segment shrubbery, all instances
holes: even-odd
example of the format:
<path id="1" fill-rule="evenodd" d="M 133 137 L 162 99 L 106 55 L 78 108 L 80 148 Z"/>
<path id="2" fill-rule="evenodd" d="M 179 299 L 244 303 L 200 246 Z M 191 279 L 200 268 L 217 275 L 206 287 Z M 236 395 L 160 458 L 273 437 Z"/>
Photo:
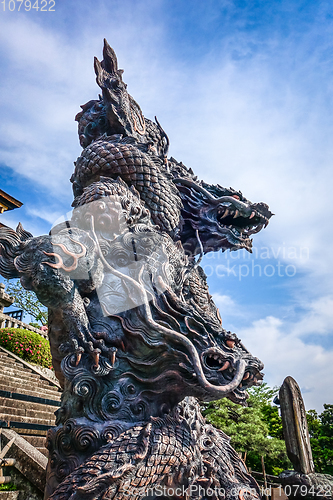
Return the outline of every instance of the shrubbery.
<path id="1" fill-rule="evenodd" d="M 0 345 L 12 352 L 24 360 L 47 368 L 52 368 L 52 361 L 49 342 L 38 334 L 29 330 L 12 328 L 2 328 L 0 331 Z"/>
<path id="2" fill-rule="evenodd" d="M 17 485 L 16 485 L 12 483 L 8 483 L 4 484 L 0 484 L 0 491 L 17 491 L 18 489 Z"/>
<path id="3" fill-rule="evenodd" d="M 333 404 L 324 404 L 324 410 L 320 415 L 314 410 L 309 410 L 307 413 L 307 418 L 309 427 L 310 439 L 315 467 L 316 472 L 333 475 Z"/>

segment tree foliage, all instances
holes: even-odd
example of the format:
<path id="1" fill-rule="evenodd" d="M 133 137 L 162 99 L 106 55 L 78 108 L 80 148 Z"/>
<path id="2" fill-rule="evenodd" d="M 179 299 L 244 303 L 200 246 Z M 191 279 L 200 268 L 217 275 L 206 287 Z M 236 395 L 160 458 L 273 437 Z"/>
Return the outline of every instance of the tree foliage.
<path id="1" fill-rule="evenodd" d="M 333 475 L 333 404 L 324 404 L 324 410 L 320 415 L 314 410 L 309 410 L 307 413 L 307 418 L 308 422 L 311 445 L 316 472 L 329 474 Z"/>
<path id="2" fill-rule="evenodd" d="M 41 323 L 43 325 L 47 325 L 47 308 L 40 303 L 35 293 L 32 291 L 25 290 L 22 286 L 19 280 L 6 280 L 6 291 L 9 295 L 15 299 L 13 305 L 23 310 L 33 317 L 36 321 Z"/>
<path id="3" fill-rule="evenodd" d="M 216 427 L 224 431 L 231 439 L 232 446 L 239 452 L 246 456 L 246 462 L 247 466 L 254 470 L 261 471 L 261 456 L 264 456 L 265 464 L 267 473 L 275 475 L 279 474 L 283 470 L 291 467 L 286 452 L 285 444 L 282 435 L 282 423 L 277 407 L 273 407 L 271 403 L 279 388 L 272 389 L 263 383 L 261 386 L 252 388 L 249 391 L 250 395 L 247 407 L 242 407 L 226 399 L 212 402 L 205 406 L 204 410 L 204 414 L 207 420 Z"/>

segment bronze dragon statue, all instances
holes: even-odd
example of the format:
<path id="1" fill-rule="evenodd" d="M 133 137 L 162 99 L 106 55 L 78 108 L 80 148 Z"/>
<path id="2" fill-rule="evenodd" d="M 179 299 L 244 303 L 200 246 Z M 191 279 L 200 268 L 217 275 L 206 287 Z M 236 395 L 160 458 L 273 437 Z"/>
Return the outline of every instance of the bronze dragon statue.
<path id="1" fill-rule="evenodd" d="M 249 352 L 235 334 L 225 330 L 218 311 L 209 293 L 205 274 L 199 264 L 203 254 L 209 251 L 246 249 L 251 252 L 252 235 L 267 225 L 272 214 L 265 203 L 251 203 L 238 191 L 200 182 L 192 171 L 172 158 L 167 159 L 169 140 L 156 118 L 155 123 L 144 117 L 139 106 L 128 93 L 114 52 L 105 40 L 102 63 L 95 59 L 97 82 L 102 90 L 99 100 L 88 101 L 76 117 L 83 152 L 77 160 L 72 178 L 74 197 L 72 218 L 52 229 L 49 235 L 34 238 L 19 225 L 16 230 L 0 229 L 0 273 L 7 278 L 19 278 L 26 289 L 33 290 L 49 310 L 49 336 L 55 372 L 63 387 L 62 404 L 56 415 L 56 426 L 49 431 L 47 442 L 49 457 L 45 500 L 87 500 L 164 498 L 231 499 L 248 500 L 260 497 L 258 487 L 224 434 L 205 423 L 195 398 L 205 401 L 227 397 L 242 404 L 246 402 L 248 387 L 261 382 L 263 364 Z"/>

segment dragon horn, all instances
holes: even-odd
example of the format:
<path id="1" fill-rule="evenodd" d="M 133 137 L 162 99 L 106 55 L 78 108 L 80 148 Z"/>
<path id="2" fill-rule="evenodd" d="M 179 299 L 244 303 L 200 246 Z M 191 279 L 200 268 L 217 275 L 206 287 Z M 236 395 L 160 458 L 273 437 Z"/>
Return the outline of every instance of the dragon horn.
<path id="1" fill-rule="evenodd" d="M 33 238 L 33 235 L 29 232 L 25 230 L 24 229 L 21 223 L 20 221 L 16 228 L 16 232 L 19 236 L 22 242 L 28 239 Z"/>
<path id="2" fill-rule="evenodd" d="M 103 68 L 101 62 L 96 58 L 98 57 L 94 57 L 94 68 L 96 76 L 96 82 L 100 88 L 103 88 Z"/>
<path id="3" fill-rule="evenodd" d="M 113 75 L 116 75 L 121 81 L 122 79 L 122 73 L 125 71 L 121 69 L 118 69 L 118 64 L 116 55 L 114 51 L 110 45 L 108 43 L 106 39 L 104 39 L 103 56 L 102 67 L 109 73 Z"/>
<path id="4" fill-rule="evenodd" d="M 201 186 L 188 179 L 180 178 L 174 178 L 173 181 L 175 183 L 181 184 L 193 189 L 198 192 L 200 192 L 206 196 L 209 200 L 216 204 L 229 201 L 235 206 L 233 207 L 247 211 L 251 209 L 245 203 L 230 196 L 223 196 L 216 199 L 211 193 Z"/>
<path id="5" fill-rule="evenodd" d="M 155 120 L 158 127 L 163 138 L 164 137 L 166 140 L 166 145 L 164 151 L 165 156 L 167 156 L 169 148 L 169 143 L 170 145 L 169 139 L 166 133 L 162 127 L 161 126 L 156 116 L 155 115 Z"/>
<path id="6" fill-rule="evenodd" d="M 105 70 L 110 73 L 113 74 L 118 72 L 118 64 L 116 55 L 114 51 L 108 43 L 106 39 L 104 39 L 103 56 L 103 60 L 102 65 Z"/>
<path id="7" fill-rule="evenodd" d="M 173 181 L 175 183 L 181 184 L 194 189 L 196 191 L 200 192 L 206 196 L 206 197 L 212 201 L 216 202 L 218 199 L 216 198 L 204 188 L 201 186 L 188 179 L 182 178 L 174 178 Z"/>

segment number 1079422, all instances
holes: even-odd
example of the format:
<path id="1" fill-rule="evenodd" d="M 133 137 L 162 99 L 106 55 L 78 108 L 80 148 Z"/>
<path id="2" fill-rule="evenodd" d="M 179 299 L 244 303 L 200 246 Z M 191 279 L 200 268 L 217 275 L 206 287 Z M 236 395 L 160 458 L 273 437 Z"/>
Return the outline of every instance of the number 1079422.
<path id="1" fill-rule="evenodd" d="M 1 4 L 3 7 L 2 11 L 8 11 L 12 12 L 16 11 L 18 12 L 22 11 L 51 12 L 55 12 L 55 0 L 35 0 L 29 1 L 31 0 L 1 0 Z"/>

